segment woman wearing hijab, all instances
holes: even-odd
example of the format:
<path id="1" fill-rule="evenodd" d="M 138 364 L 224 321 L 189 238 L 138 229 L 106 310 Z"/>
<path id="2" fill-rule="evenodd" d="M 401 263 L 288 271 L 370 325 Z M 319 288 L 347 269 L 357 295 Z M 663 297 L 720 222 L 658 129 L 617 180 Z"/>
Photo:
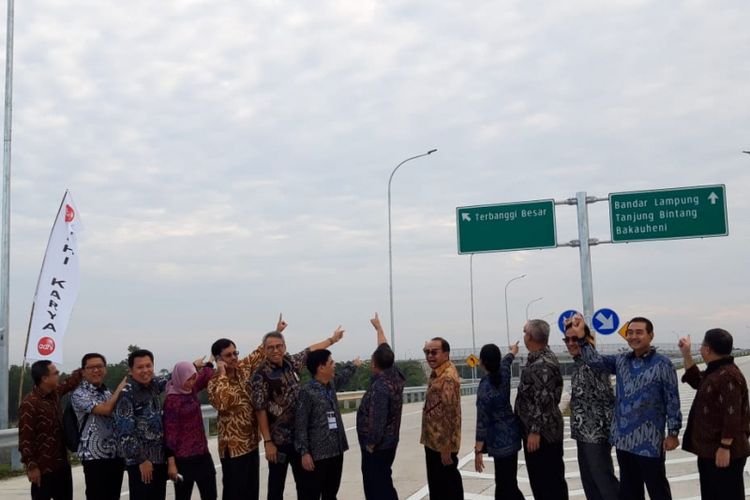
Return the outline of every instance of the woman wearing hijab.
<path id="1" fill-rule="evenodd" d="M 167 386 L 167 394 L 163 408 L 163 421 L 168 460 L 168 475 L 174 482 L 176 500 L 190 500 L 193 487 L 196 483 L 202 500 L 216 500 L 217 493 L 214 464 L 207 445 L 198 393 L 206 387 L 213 374 L 213 365 L 209 362 L 204 364 L 202 358 L 193 362 L 178 362 L 173 370 L 171 379 Z"/>
<path id="2" fill-rule="evenodd" d="M 477 394 L 477 414 L 475 456 L 475 470 L 480 473 L 484 470 L 483 452 L 493 457 L 495 469 L 495 499 L 523 500 L 524 496 L 518 488 L 517 477 L 517 459 L 521 444 L 520 428 L 510 402 L 511 378 L 511 366 L 518 351 L 518 342 L 509 348 L 509 352 L 503 359 L 499 348 L 493 344 L 484 345 L 480 352 L 480 365 L 487 373 L 480 381 Z"/>

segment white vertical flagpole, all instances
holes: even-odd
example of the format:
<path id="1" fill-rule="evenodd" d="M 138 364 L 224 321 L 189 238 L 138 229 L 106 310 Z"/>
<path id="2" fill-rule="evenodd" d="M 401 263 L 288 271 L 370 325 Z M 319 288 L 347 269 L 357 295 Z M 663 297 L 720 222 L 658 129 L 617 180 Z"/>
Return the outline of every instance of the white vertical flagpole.
<path id="1" fill-rule="evenodd" d="M 8 428 L 9 360 L 9 280 L 10 238 L 10 188 L 12 117 L 13 58 L 14 8 L 14 0 L 7 0 L 6 62 L 5 75 L 4 142 L 2 180 L 2 195 L 0 215 L 2 227 L 0 242 L 0 429 Z"/>

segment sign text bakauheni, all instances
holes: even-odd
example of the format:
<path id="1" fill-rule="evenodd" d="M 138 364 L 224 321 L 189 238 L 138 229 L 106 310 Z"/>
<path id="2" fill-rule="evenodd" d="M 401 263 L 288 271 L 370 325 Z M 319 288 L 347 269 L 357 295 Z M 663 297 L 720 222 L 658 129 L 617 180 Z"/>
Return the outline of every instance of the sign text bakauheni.
<path id="1" fill-rule="evenodd" d="M 611 237 L 613 242 L 624 242 L 669 239 L 696 238 L 728 235 L 728 229 L 725 190 L 725 185 L 709 185 L 705 186 L 613 193 L 609 194 Z"/>

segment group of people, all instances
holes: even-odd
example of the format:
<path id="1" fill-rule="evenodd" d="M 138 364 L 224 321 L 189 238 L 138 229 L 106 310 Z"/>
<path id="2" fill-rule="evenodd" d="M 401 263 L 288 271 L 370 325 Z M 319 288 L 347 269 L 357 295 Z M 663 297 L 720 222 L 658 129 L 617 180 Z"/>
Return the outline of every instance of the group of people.
<path id="1" fill-rule="evenodd" d="M 565 322 L 565 344 L 574 361 L 571 383 L 570 418 L 571 436 L 577 443 L 577 458 L 586 499 L 615 500 L 645 499 L 644 486 L 652 500 L 671 499 L 670 486 L 666 476 L 665 454 L 678 446 L 682 420 L 676 371 L 671 361 L 652 346 L 654 331 L 652 322 L 645 317 L 634 317 L 628 324 L 626 338 L 631 350 L 614 356 L 597 353 L 591 333 L 582 316 L 576 315 Z M 483 453 L 494 457 L 497 499 L 524 499 L 517 485 L 518 453 L 522 447 L 531 488 L 535 499 L 568 499 L 568 492 L 563 457 L 563 417 L 559 406 L 563 389 L 563 380 L 558 361 L 548 345 L 550 327 L 543 320 L 529 320 L 524 327 L 524 341 L 529 353 L 521 374 L 514 410 L 510 401 L 511 366 L 519 345 L 511 346 L 504 359 L 494 344 L 483 346 L 479 360 L 487 373 L 478 387 L 475 465 L 477 472 L 484 470 Z M 697 390 L 683 438 L 683 449 L 697 455 L 701 495 L 703 499 L 745 499 L 743 472 L 750 449 L 750 410 L 746 380 L 732 358 L 733 338 L 725 329 L 710 329 L 704 336 L 700 352 L 707 365 L 704 371 L 699 370 L 692 357 L 690 336 L 681 338 L 678 345 L 684 359 L 685 372 L 681 380 Z M 615 473 L 611 455 L 614 446 L 619 467 L 619 480 Z M 610 384 L 610 375 L 616 375 L 616 390 Z M 460 493 L 435 498 L 463 498 Z"/>
<path id="2" fill-rule="evenodd" d="M 268 464 L 268 500 L 283 498 L 287 470 L 291 466 L 299 499 L 335 499 L 340 485 L 344 452 L 349 448 L 335 389 L 346 384 L 361 363 L 359 358 L 336 370 L 329 347 L 341 340 L 345 331 L 339 326 L 331 336 L 295 354 L 287 353 L 283 332 L 288 324 L 280 317 L 275 330 L 266 334 L 258 347 L 242 359 L 234 341 L 222 337 L 211 345 L 211 361 L 178 362 L 167 376 L 154 376 L 154 353 L 144 349 L 135 350 L 128 355 L 128 375 L 112 393 L 103 383 L 107 368 L 105 356 L 94 352 L 84 355 L 80 367 L 61 383 L 59 369 L 48 360 L 36 361 L 30 369 L 35 388 L 21 402 L 19 417 L 19 447 L 34 499 L 72 499 L 73 493 L 72 475 L 64 440 L 60 399 L 67 392 L 79 426 L 78 456 L 83 465 L 87 499 L 104 500 L 120 498 L 123 476 L 127 470 L 130 499 L 165 499 L 168 479 L 173 481 L 176 499 L 189 499 L 196 485 L 203 500 L 217 499 L 216 468 L 208 446 L 198 393 L 206 389 L 210 403 L 217 409 L 218 448 L 222 471 L 223 500 L 259 499 L 260 441 Z M 377 347 L 371 357 L 372 380 L 357 413 L 357 432 L 362 450 L 362 473 L 367 499 L 397 498 L 390 475 L 399 437 L 404 376 L 394 364 L 394 358 L 377 315 L 370 320 L 377 333 Z M 300 373 L 306 366 L 313 379 L 302 387 Z"/>
<path id="3" fill-rule="evenodd" d="M 257 348 L 242 359 L 233 340 L 219 339 L 210 347 L 213 361 L 178 362 L 169 376 L 154 377 L 153 353 L 144 349 L 129 353 L 129 376 L 112 392 L 103 385 L 107 362 L 100 353 L 85 354 L 80 368 L 60 384 L 58 368 L 47 360 L 32 364 L 33 391 L 20 404 L 19 445 L 34 499 L 72 499 L 72 476 L 62 437 L 60 397 L 69 392 L 81 431 L 77 452 L 84 469 L 87 499 L 118 499 L 125 469 L 132 499 L 165 499 L 167 480 L 173 480 L 177 499 L 189 499 L 196 485 L 202 499 L 217 499 L 215 466 L 207 444 L 197 393 L 205 389 L 218 414 L 218 445 L 224 500 L 259 497 L 260 441 L 268 464 L 268 500 L 281 499 L 290 465 L 299 499 L 335 499 L 340 485 L 347 439 L 335 390 L 349 380 L 361 362 L 357 358 L 336 370 L 329 348 L 345 335 L 340 326 L 331 336 L 295 354 L 288 354 L 283 333 L 288 324 L 280 317 L 275 330 L 266 334 Z M 678 447 L 682 421 L 676 372 L 670 360 L 653 349 L 653 323 L 644 317 L 632 318 L 627 327 L 628 352 L 615 355 L 598 354 L 585 319 L 578 315 L 567 320 L 564 341 L 575 362 L 571 382 L 571 436 L 577 443 L 578 462 L 586 499 L 644 499 L 644 485 L 652 500 L 672 498 L 665 468 L 665 453 Z M 528 355 L 520 376 L 515 405 L 511 405 L 511 368 L 518 351 L 517 342 L 503 358 L 496 344 L 484 345 L 479 361 L 486 374 L 478 384 L 475 454 L 476 472 L 484 472 L 484 454 L 491 456 L 495 467 L 496 498 L 523 499 L 517 480 L 518 454 L 522 447 L 534 499 L 568 499 L 563 456 L 564 423 L 560 408 L 563 380 L 558 360 L 549 347 L 550 325 L 542 320 L 529 320 L 523 330 Z M 723 329 L 707 331 L 700 349 L 707 368 L 700 372 L 692 357 L 690 336 L 679 340 L 685 367 L 683 381 L 698 389 L 683 438 L 683 449 L 697 454 L 702 498 L 744 499 L 743 470 L 750 451 L 750 409 L 746 381 L 731 357 L 733 337 Z M 405 378 L 396 366 L 377 314 L 370 320 L 377 334 L 377 346 L 370 359 L 373 377 L 358 409 L 356 428 L 362 456 L 361 467 L 365 497 L 369 500 L 398 499 L 391 474 L 399 439 Z M 457 458 L 461 443 L 461 396 L 459 372 L 450 360 L 450 344 L 440 336 L 425 342 L 424 353 L 430 372 L 423 410 L 420 442 L 424 447 L 428 486 L 432 500 L 465 498 Z M 305 366 L 313 379 L 302 387 L 299 376 Z M 614 445 L 619 466 L 619 481 L 615 473 L 610 450 Z M 616 391 L 612 387 L 609 375 L 616 375 Z"/>

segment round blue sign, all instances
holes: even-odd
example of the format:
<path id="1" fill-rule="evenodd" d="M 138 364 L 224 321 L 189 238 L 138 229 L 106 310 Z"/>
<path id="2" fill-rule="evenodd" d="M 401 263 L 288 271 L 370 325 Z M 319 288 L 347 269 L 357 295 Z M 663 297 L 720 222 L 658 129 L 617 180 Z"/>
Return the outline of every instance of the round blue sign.
<path id="1" fill-rule="evenodd" d="M 619 317 L 615 311 L 607 308 L 601 308 L 594 313 L 592 320 L 592 326 L 599 334 L 608 335 L 617 331 L 620 325 L 620 321 Z"/>

